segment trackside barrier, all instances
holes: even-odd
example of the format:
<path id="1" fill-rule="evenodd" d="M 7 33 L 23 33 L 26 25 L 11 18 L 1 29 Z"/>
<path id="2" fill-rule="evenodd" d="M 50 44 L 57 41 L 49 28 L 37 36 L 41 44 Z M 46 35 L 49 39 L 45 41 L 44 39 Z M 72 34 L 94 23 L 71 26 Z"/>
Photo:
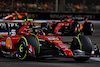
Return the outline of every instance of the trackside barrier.
<path id="1" fill-rule="evenodd" d="M 49 23 L 47 22 L 52 23 L 52 21 L 60 22 L 60 20 L 34 20 L 29 22 L 38 23 Z M 18 20 L 4 20 L 0 19 L 0 22 L 10 22 L 19 23 L 23 23 L 28 22 L 30 21 Z M 94 24 L 100 24 L 100 21 L 98 20 L 89 20 L 86 22 L 92 22 Z M 84 23 L 84 21 L 80 21 L 78 22 Z"/>

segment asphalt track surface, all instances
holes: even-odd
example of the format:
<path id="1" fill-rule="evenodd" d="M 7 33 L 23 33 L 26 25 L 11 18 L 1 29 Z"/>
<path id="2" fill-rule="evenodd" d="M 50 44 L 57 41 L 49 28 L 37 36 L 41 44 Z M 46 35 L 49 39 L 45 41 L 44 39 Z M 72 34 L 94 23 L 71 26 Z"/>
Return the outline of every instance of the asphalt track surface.
<path id="1" fill-rule="evenodd" d="M 58 57 L 51 58 L 45 59 L 37 59 L 33 60 L 21 61 L 17 59 L 8 58 L 2 57 L 0 57 L 0 67 L 100 67 L 100 58 L 98 57 L 99 58 L 93 57 L 91 57 L 88 61 L 84 62 L 77 62 L 73 60 L 73 58 Z M 93 44 L 95 43 L 98 44 L 99 48 L 100 46 L 100 24 L 94 24 L 95 30 L 95 31 L 92 36 L 89 36 Z M 72 36 L 62 36 L 62 39 L 64 42 L 71 41 Z"/>

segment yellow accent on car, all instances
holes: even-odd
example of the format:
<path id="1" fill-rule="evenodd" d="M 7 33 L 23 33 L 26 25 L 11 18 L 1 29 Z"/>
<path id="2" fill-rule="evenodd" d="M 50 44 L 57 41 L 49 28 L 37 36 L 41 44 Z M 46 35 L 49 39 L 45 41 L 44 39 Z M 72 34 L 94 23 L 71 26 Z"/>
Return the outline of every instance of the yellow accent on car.
<path id="1" fill-rule="evenodd" d="M 69 26 L 69 24 L 66 25 Z"/>
<path id="2" fill-rule="evenodd" d="M 24 19 L 24 21 L 33 21 L 33 19 Z"/>
<path id="3" fill-rule="evenodd" d="M 28 53 L 26 49 L 25 53 L 26 52 L 23 58 L 20 59 L 23 60 L 27 57 L 27 53 Z"/>
<path id="4" fill-rule="evenodd" d="M 71 55 L 71 53 L 68 54 Z"/>
<path id="5" fill-rule="evenodd" d="M 82 50 L 82 45 L 80 39 L 79 40 L 80 33 L 77 35 L 80 47 L 80 50 Z"/>

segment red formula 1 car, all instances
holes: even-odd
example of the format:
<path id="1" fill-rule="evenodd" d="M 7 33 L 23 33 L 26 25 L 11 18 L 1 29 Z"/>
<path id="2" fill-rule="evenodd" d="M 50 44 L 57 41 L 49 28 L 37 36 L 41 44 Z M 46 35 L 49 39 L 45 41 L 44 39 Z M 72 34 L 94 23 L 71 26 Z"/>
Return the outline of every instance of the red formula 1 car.
<path id="1" fill-rule="evenodd" d="M 61 41 L 61 37 L 56 35 L 57 36 L 47 34 L 47 36 L 45 33 L 43 29 L 34 27 L 35 26 L 30 25 L 30 23 L 25 24 L 27 25 L 22 25 L 21 28 L 19 24 L 18 24 L 10 29 L 9 28 L 8 24 L 6 22 L 5 26 L 6 24 L 6 29 L 8 30 L 8 34 L 10 35 L 2 37 L 1 35 L 0 42 L 0 56 L 19 58 L 21 60 L 29 59 L 27 58 L 30 57 L 34 58 L 41 57 L 45 57 L 59 55 L 65 56 L 72 57 L 77 61 L 85 61 L 89 59 L 91 55 L 92 48 L 92 44 L 90 39 L 87 36 L 81 35 L 80 34 L 74 37 L 73 37 L 72 41 L 70 45 L 70 47 L 69 47 Z M 12 32 L 10 33 L 9 34 L 9 29 Z"/>
<path id="2" fill-rule="evenodd" d="M 66 17 L 63 18 L 63 20 L 62 18 L 60 22 L 58 22 L 54 21 L 50 26 L 51 26 L 52 32 L 53 32 L 59 35 L 76 35 L 81 32 L 82 33 L 84 33 L 86 35 L 92 35 L 92 34 L 94 30 L 93 23 L 89 22 L 87 22 L 87 18 L 79 17 L 72 17 L 72 18 L 68 16 Z M 85 22 L 83 23 L 79 23 L 78 21 L 80 20 L 85 20 Z M 51 30 L 50 29 L 50 31 L 51 31 Z"/>

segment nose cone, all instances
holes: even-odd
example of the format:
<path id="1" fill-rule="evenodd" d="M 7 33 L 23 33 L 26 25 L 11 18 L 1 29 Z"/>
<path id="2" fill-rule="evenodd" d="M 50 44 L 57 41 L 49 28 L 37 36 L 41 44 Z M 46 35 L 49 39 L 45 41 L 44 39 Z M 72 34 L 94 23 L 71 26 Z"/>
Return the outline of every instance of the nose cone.
<path id="1" fill-rule="evenodd" d="M 64 52 L 69 56 L 73 56 L 73 54 L 71 50 L 69 49 Z"/>

